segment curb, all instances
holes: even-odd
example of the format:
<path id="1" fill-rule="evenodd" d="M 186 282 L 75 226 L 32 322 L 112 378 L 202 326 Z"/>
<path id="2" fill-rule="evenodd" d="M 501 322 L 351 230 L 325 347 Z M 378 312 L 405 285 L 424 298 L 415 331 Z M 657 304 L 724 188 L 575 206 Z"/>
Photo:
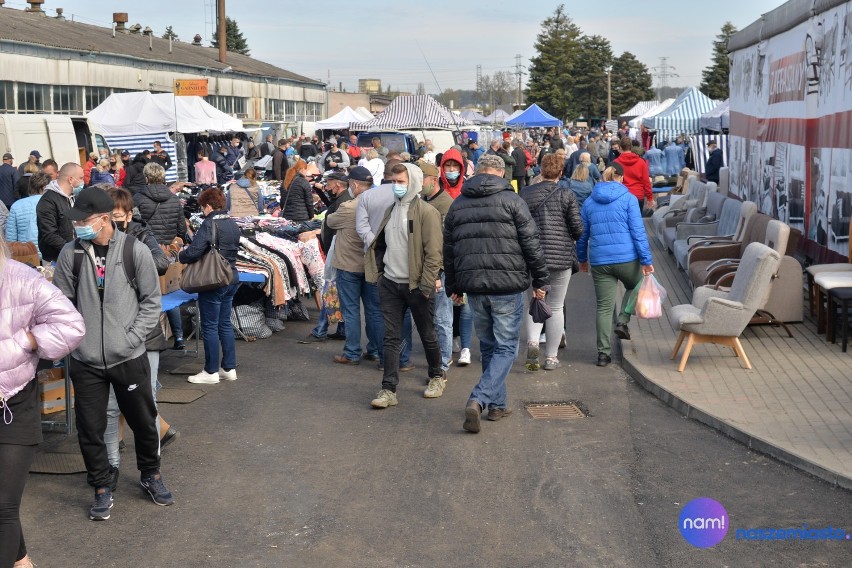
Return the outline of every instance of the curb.
<path id="1" fill-rule="evenodd" d="M 663 402 L 685 416 L 712 428 L 752 449 L 821 479 L 831 484 L 852 491 L 852 477 L 827 469 L 812 462 L 777 445 L 754 436 L 739 428 L 696 407 L 657 384 L 636 368 L 622 352 L 621 362 L 622 368 L 626 373 L 646 390 Z"/>

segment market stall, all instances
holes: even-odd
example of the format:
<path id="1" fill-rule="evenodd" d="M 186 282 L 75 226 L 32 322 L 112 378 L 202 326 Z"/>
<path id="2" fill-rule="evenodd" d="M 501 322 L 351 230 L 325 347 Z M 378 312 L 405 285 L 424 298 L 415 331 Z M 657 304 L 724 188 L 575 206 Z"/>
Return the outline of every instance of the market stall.
<path id="1" fill-rule="evenodd" d="M 517 116 L 506 121 L 507 126 L 526 128 L 539 127 L 561 127 L 563 123 L 558 119 L 547 113 L 534 103 Z"/>
<path id="2" fill-rule="evenodd" d="M 702 131 L 713 132 L 728 132 L 730 121 L 730 99 L 728 99 L 718 105 L 710 111 L 701 115 L 699 123 Z"/>
<path id="3" fill-rule="evenodd" d="M 718 104 L 694 87 L 686 89 L 679 95 L 668 109 L 653 116 L 643 118 L 641 124 L 651 130 L 655 130 L 658 143 L 667 140 L 671 140 L 681 134 L 692 135 L 698 134 L 700 130 L 700 117 L 714 108 Z"/>
<path id="4" fill-rule="evenodd" d="M 428 95 L 397 96 L 386 109 L 378 116 L 371 120 L 354 122 L 349 125 L 350 130 L 362 132 L 389 130 L 416 129 L 455 129 L 459 127 L 472 125 L 467 120 L 456 116 L 446 107 Z"/>

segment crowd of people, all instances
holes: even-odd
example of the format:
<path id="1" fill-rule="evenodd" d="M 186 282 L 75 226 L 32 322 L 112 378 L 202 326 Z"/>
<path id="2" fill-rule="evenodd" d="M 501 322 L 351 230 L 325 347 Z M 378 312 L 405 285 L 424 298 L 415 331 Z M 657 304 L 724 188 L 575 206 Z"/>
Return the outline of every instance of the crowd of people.
<path id="1" fill-rule="evenodd" d="M 334 363 L 349 366 L 373 361 L 383 375 L 371 406 L 380 409 L 396 405 L 400 374 L 412 371 L 412 326 L 416 326 L 426 356 L 426 399 L 444 394 L 452 365 L 470 366 L 473 330 L 479 339 L 482 373 L 464 408 L 463 429 L 479 433 L 483 417 L 494 422 L 510 415 L 505 382 L 525 335 L 528 371 L 559 369 L 558 351 L 565 335 L 565 301 L 572 275 L 579 271 L 592 273 L 597 300 L 597 366 L 610 364 L 612 319 L 618 281 L 630 292 L 654 268 L 642 221 L 642 208 L 654 207 L 649 162 L 635 151 L 634 141 L 595 131 L 577 134 L 552 130 L 510 134 L 483 150 L 475 140 L 438 153 L 427 139 L 413 156 L 387 150 L 376 137 L 369 148 L 358 147 L 356 137 L 267 139 L 257 147 L 237 138 L 210 157 L 207 147 L 197 148 L 194 179 L 208 186 L 196 197 L 205 220 L 192 235 L 174 187 L 165 185 L 165 171 L 173 166 L 159 143 L 132 158 L 123 150 L 111 156 L 92 155 L 85 165 L 56 163 L 33 151 L 21 173 L 8 153 L 0 170 L 0 206 L 10 211 L 0 233 L 0 355 L 0 479 L 0 566 L 30 566 L 17 513 L 26 476 L 41 435 L 35 374 L 40 361 L 56 361 L 71 353 L 69 373 L 74 386 L 78 436 L 94 498 L 89 519 L 109 520 L 118 479 L 122 423 L 132 428 L 141 486 L 159 506 L 175 503 L 160 474 L 160 449 L 178 435 L 159 413 L 156 402 L 159 353 L 168 347 L 159 322 L 162 304 L 158 278 L 174 260 L 191 265 L 213 248 L 228 262 L 234 275 L 228 285 L 199 293 L 198 304 L 204 347 L 204 368 L 187 380 L 207 385 L 237 378 L 237 354 L 230 314 L 238 280 L 236 262 L 241 230 L 232 218 L 260 213 L 256 170 L 243 162 L 266 160 L 261 175 L 281 183 L 281 216 L 293 221 L 311 220 L 317 212 L 316 183 L 305 176 L 310 163 L 325 173 L 322 184 L 329 197 L 321 228 L 305 237 L 318 239 L 339 297 L 342 320 L 330 334 L 329 307 L 323 304 L 316 327 L 300 343 L 343 340 Z M 52 284 L 32 269 L 8 258 L 5 241 L 32 242 L 43 264 L 53 268 Z M 533 298 L 547 303 L 553 315 L 543 324 L 524 312 Z M 168 313 L 176 350 L 183 348 L 180 310 Z M 614 334 L 629 340 L 629 316 L 622 307 Z M 240 177 L 223 192 L 221 181 Z"/>

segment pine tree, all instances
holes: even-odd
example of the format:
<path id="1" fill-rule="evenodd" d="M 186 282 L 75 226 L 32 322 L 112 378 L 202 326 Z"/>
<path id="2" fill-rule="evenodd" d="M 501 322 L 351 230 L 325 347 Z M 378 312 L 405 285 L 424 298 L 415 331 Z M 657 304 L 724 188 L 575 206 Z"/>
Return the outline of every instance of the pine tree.
<path id="1" fill-rule="evenodd" d="M 729 98 L 729 75 L 730 69 L 727 48 L 730 37 L 738 31 L 729 21 L 722 26 L 721 32 L 713 43 L 713 53 L 711 63 L 702 73 L 702 82 L 699 89 L 711 99 L 722 100 Z"/>
<path id="2" fill-rule="evenodd" d="M 613 60 L 611 75 L 612 111 L 613 117 L 617 117 L 640 101 L 654 100 L 655 94 L 652 85 L 652 77 L 647 67 L 636 59 L 635 55 L 629 52 L 625 52 Z"/>
<path id="3" fill-rule="evenodd" d="M 170 24 L 166 29 L 162 37 L 163 39 L 167 39 L 171 38 L 174 41 L 179 41 L 179 39 L 178 35 L 174 32 L 173 28 Z"/>
<path id="4" fill-rule="evenodd" d="M 605 69 L 612 64 L 613 58 L 610 43 L 607 39 L 601 36 L 585 36 L 580 39 L 580 61 L 583 63 L 575 68 L 570 86 L 574 101 L 569 119 L 583 117 L 588 120 L 606 117 L 607 107 L 607 86 Z"/>
<path id="5" fill-rule="evenodd" d="M 552 16 L 544 20 L 541 31 L 538 35 L 534 46 L 537 54 L 530 60 L 528 87 L 526 91 L 526 101 L 538 104 L 545 110 L 558 118 L 564 118 L 576 111 L 575 102 L 571 92 L 572 75 L 580 65 L 578 40 L 582 34 L 581 30 L 566 13 L 564 4 L 560 4 Z"/>
<path id="6" fill-rule="evenodd" d="M 226 16 L 226 47 L 227 51 L 236 53 L 248 56 L 250 53 L 247 42 L 240 31 L 236 21 Z M 219 48 L 218 38 L 215 33 L 211 44 L 215 48 Z"/>

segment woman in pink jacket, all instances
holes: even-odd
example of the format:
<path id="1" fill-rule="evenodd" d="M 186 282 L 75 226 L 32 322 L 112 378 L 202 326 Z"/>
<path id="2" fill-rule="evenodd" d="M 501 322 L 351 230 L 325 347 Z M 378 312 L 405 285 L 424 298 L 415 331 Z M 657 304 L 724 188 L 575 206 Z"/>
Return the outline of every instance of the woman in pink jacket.
<path id="1" fill-rule="evenodd" d="M 0 531 L 0 568 L 24 568 L 33 566 L 27 554 L 20 522 L 19 508 L 27 475 L 38 445 L 42 441 L 37 380 L 34 380 L 39 359 L 54 360 L 62 359 L 79 345 L 85 333 L 83 318 L 64 295 L 33 268 L 7 258 L 6 243 L 0 234 L 0 417 Z"/>

